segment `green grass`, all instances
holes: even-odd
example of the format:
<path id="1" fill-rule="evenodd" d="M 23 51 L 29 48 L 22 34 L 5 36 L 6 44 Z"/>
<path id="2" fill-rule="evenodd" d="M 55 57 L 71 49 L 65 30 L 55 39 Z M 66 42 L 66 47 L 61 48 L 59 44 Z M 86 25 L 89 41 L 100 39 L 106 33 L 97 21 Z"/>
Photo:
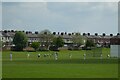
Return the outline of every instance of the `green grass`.
<path id="1" fill-rule="evenodd" d="M 54 60 L 54 56 L 50 57 L 48 57 L 44 58 L 43 55 L 46 54 L 52 54 L 55 53 L 51 51 L 45 52 L 29 52 L 30 56 L 28 60 L 27 55 L 28 52 L 12 52 L 13 54 L 13 61 L 10 61 L 9 56 L 10 52 L 9 51 L 5 51 L 2 53 L 3 63 L 3 78 L 117 78 L 118 76 L 118 67 L 117 60 L 115 59 L 107 59 L 106 55 L 109 53 L 110 49 L 105 48 L 101 51 L 103 51 L 103 60 L 100 60 L 100 57 L 90 57 L 92 58 L 87 57 L 87 58 L 84 62 L 83 57 L 84 59 L 83 54 L 87 51 L 82 50 L 78 51 L 70 51 L 66 50 L 62 51 L 59 52 L 59 56 L 57 61 Z M 37 54 L 38 54 L 40 53 L 42 57 L 41 58 L 37 58 Z M 72 55 L 72 59 L 69 58 L 69 53 L 73 54 Z"/>

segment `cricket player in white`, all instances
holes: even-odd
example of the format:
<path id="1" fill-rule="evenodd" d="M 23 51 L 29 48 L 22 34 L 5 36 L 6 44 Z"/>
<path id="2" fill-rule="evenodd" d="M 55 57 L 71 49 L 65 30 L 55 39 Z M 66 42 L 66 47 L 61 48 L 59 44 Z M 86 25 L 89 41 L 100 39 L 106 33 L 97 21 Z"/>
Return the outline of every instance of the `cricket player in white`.
<path id="1" fill-rule="evenodd" d="M 84 56 L 83 54 L 84 57 L 84 61 L 86 58 L 86 54 L 84 52 Z"/>
<path id="2" fill-rule="evenodd" d="M 58 58 L 57 52 L 55 52 L 54 57 L 55 55 L 55 60 L 59 59 Z"/>
<path id="3" fill-rule="evenodd" d="M 10 53 L 10 61 L 12 61 L 12 53 Z"/>
<path id="4" fill-rule="evenodd" d="M 40 54 L 38 54 L 38 59 L 40 56 Z"/>
<path id="5" fill-rule="evenodd" d="M 109 60 L 110 56 L 110 55 L 108 54 L 107 56 Z"/>
<path id="6" fill-rule="evenodd" d="M 70 52 L 69 54 L 70 60 L 72 58 L 72 54 Z"/>
<path id="7" fill-rule="evenodd" d="M 28 52 L 27 57 L 28 59 L 30 55 L 30 54 Z"/>
<path id="8" fill-rule="evenodd" d="M 102 53 L 100 57 L 101 59 L 102 61 Z"/>

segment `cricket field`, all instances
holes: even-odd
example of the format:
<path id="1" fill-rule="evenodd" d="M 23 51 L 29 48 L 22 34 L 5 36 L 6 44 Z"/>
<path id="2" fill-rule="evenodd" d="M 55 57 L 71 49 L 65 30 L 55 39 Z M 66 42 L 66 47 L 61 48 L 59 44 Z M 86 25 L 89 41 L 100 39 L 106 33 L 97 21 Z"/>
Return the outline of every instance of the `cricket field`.
<path id="1" fill-rule="evenodd" d="M 23 52 L 7 51 L 3 51 L 2 54 L 2 74 L 3 78 L 118 78 L 118 60 L 115 58 L 108 58 L 107 55 L 110 54 L 110 49 L 108 48 L 103 48 L 102 50 L 102 54 L 103 54 L 102 58 L 100 57 L 96 57 L 86 56 L 85 60 L 83 54 L 87 52 L 84 50 L 75 51 L 63 50 L 58 52 L 58 58 L 56 61 L 54 58 L 54 53 L 53 51 L 35 52 Z M 10 60 L 10 53 L 12 53 L 12 60 Z M 46 54 L 46 55 L 48 54 L 52 56 L 43 56 Z M 40 57 L 38 57 L 38 54 L 40 54 Z M 30 54 L 29 55 L 29 56 L 26 55 Z M 71 58 L 70 56 L 71 54 Z"/>

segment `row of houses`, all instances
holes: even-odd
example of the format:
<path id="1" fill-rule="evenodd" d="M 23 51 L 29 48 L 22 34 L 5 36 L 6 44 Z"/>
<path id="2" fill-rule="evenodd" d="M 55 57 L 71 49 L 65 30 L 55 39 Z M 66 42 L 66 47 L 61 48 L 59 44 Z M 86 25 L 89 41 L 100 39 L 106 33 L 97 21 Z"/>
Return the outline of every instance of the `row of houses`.
<path id="1" fill-rule="evenodd" d="M 96 33 L 93 35 L 92 35 L 89 33 L 83 33 L 82 36 L 86 38 L 94 41 L 94 43 L 98 44 L 105 47 L 108 47 L 112 44 L 120 44 L 120 34 L 118 33 L 115 35 L 112 34 L 108 35 L 107 36 L 104 32 L 102 35 L 98 35 L 98 33 Z M 7 47 L 7 49 L 10 49 L 11 46 L 14 46 L 13 42 L 12 44 L 14 36 L 16 32 L 17 31 L 11 30 L 12 31 L 6 30 L 3 31 L 0 31 L 1 41 L 5 44 L 1 47 L 3 47 L 3 49 Z M 53 32 L 52 34 L 56 37 L 61 36 L 63 38 L 64 42 L 64 46 L 69 46 L 67 45 L 74 43 L 72 41 L 72 37 L 76 35 L 77 34 L 79 33 L 74 33 L 60 32 L 62 33 L 58 32 Z M 28 43 L 37 42 L 41 41 L 40 40 L 39 37 L 39 33 L 37 31 L 33 33 L 34 32 L 28 31 L 23 31 L 26 35 L 28 38 Z"/>

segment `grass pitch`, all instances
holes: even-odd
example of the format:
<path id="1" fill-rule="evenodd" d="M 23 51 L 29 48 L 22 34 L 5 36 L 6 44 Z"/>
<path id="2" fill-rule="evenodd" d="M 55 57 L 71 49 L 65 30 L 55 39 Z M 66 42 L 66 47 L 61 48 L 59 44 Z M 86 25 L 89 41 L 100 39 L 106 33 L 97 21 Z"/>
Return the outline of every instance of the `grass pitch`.
<path id="1" fill-rule="evenodd" d="M 100 57 L 86 57 L 86 60 L 84 60 L 83 54 L 87 51 L 82 50 L 78 51 L 70 51 L 66 50 L 58 52 L 58 59 L 56 62 L 53 55 L 50 57 L 44 57 L 44 54 L 51 54 L 55 53 L 53 51 L 43 52 L 12 52 L 13 56 L 13 58 L 11 62 L 9 56 L 10 52 L 11 51 L 5 51 L 2 53 L 3 59 L 3 78 L 118 78 L 118 66 L 117 59 L 108 59 L 106 55 L 110 53 L 110 49 L 106 48 L 105 48 L 102 50 L 103 54 L 103 58 L 101 61 Z M 39 54 L 41 54 L 41 57 L 39 58 L 36 56 Z M 29 53 L 30 54 L 29 58 L 27 58 L 27 54 Z M 72 56 L 70 60 L 69 54 L 72 54 Z"/>

